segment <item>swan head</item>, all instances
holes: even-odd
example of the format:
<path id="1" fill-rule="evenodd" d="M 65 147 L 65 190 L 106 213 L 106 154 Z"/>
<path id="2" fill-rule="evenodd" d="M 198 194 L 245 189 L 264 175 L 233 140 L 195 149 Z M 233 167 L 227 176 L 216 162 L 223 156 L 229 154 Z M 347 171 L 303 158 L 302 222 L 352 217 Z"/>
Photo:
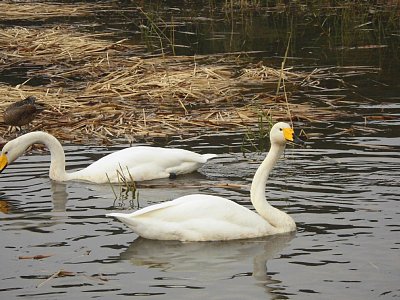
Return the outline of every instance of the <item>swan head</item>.
<path id="1" fill-rule="evenodd" d="M 5 144 L 1 152 L 0 159 L 0 173 L 11 163 L 24 154 L 25 150 L 30 146 L 24 142 L 23 136 L 20 137 L 13 140 L 12 140 Z"/>
<path id="2" fill-rule="evenodd" d="M 270 138 L 271 144 L 281 145 L 282 146 L 286 145 L 287 142 L 291 142 L 297 144 L 304 144 L 304 142 L 297 137 L 294 133 L 294 131 L 289 124 L 288 124 L 284 122 L 277 122 L 271 129 L 270 134 Z"/>

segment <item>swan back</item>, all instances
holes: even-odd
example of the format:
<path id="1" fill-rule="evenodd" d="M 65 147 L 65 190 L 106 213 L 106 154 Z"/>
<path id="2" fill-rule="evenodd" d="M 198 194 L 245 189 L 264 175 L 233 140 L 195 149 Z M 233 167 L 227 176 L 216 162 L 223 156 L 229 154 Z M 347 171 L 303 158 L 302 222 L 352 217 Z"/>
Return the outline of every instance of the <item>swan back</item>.
<path id="1" fill-rule="evenodd" d="M 116 218 L 124 223 L 134 231 L 141 236 L 149 239 L 168 240 L 193 241 L 211 241 L 241 239 L 258 237 L 277 233 L 274 227 L 264 220 L 256 213 L 232 201 L 218 196 L 199 194 L 193 194 L 178 198 L 174 200 L 161 203 L 147 207 L 129 214 L 121 213 L 113 213 L 107 214 L 107 216 Z"/>
<path id="2" fill-rule="evenodd" d="M 126 148 L 103 157 L 87 167 L 77 172 L 69 173 L 70 179 L 79 180 L 88 180 L 93 182 L 102 183 L 110 182 L 117 183 L 121 181 L 121 176 L 130 179 L 131 177 L 135 181 L 149 180 L 163 178 L 167 178 L 172 174 L 178 175 L 190 173 L 196 170 L 210 159 L 217 155 L 211 154 L 199 154 L 187 150 L 146 146 L 135 146 L 137 147 Z"/>

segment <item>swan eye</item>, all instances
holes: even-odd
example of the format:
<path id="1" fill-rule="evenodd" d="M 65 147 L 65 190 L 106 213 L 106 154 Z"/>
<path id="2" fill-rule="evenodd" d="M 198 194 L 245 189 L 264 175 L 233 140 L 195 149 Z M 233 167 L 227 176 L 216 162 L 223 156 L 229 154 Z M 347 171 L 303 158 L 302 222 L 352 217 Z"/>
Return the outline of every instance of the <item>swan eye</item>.
<path id="1" fill-rule="evenodd" d="M 278 129 L 281 131 L 284 129 L 280 128 Z"/>

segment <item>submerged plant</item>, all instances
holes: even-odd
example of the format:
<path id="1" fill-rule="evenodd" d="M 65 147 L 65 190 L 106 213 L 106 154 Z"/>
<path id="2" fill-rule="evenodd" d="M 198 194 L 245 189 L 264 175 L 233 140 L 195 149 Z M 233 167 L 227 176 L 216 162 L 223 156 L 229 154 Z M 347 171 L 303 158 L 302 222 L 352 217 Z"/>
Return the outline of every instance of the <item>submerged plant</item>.
<path id="1" fill-rule="evenodd" d="M 150 50 L 154 48 L 154 37 L 156 37 L 162 54 L 164 54 L 164 41 L 171 47 L 172 53 L 175 56 L 175 42 L 174 44 L 175 36 L 175 28 L 173 18 L 171 20 L 170 25 L 163 19 L 159 16 L 155 16 L 155 14 L 147 13 L 140 7 L 140 11 L 146 19 L 148 23 L 148 25 L 141 24 L 139 27 L 142 33 L 143 39 L 146 43 Z M 170 29 L 169 38 L 166 32 L 169 27 Z M 162 26 L 158 25 L 161 24 Z"/>
<path id="2" fill-rule="evenodd" d="M 136 185 L 134 179 L 128 169 L 126 167 L 126 174 L 123 170 L 122 166 L 120 165 L 120 169 L 116 170 L 118 178 L 118 185 L 119 190 L 117 191 L 113 188 L 116 186 L 112 184 L 109 178 L 108 174 L 106 174 L 107 178 L 115 197 L 114 206 L 118 206 L 125 209 L 125 205 L 124 201 L 129 199 L 129 203 L 128 208 L 139 208 L 139 192 Z M 137 205 L 134 204 L 136 199 Z M 116 205 L 117 200 L 120 202 Z"/>

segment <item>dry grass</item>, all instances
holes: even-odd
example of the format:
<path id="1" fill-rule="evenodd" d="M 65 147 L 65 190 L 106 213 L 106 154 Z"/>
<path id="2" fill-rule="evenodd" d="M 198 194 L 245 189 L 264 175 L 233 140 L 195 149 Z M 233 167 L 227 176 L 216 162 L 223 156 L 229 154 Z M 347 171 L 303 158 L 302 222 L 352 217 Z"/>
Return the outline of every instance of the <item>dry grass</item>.
<path id="1" fill-rule="evenodd" d="M 48 131 L 63 140 L 78 142 L 109 143 L 116 138 L 136 140 L 148 137 L 162 137 L 170 135 L 196 135 L 218 130 L 243 130 L 256 127 L 260 111 L 277 119 L 288 119 L 288 111 L 285 97 L 275 93 L 279 77 L 283 76 L 288 90 L 305 89 L 323 89 L 319 82 L 333 70 L 294 71 L 287 69 L 282 72 L 260 64 L 254 65 L 240 60 L 234 55 L 184 57 L 164 56 L 146 56 L 142 47 L 122 41 L 112 41 L 105 36 L 80 33 L 70 27 L 61 27 L 34 29 L 14 27 L 0 30 L 0 46 L 3 50 L 0 69 L 21 72 L 19 68 L 24 67 L 26 80 L 20 79 L 21 84 L 14 86 L 4 84 L 0 85 L 1 100 L 0 111 L 13 102 L 29 95 L 35 95 L 47 108 L 33 123 L 33 129 Z M 309 103 L 303 102 L 295 104 L 288 103 L 293 118 L 312 121 L 335 119 L 339 112 Z M 31 79 L 42 80 L 43 84 L 39 86 L 29 86 Z M 7 126 L 0 124 L 0 136 L 7 136 Z"/>
<path id="2" fill-rule="evenodd" d="M 14 1 L 4 2 L 0 2 L 0 18 L 3 20 L 27 20 L 34 21 L 43 20 L 51 18 L 64 17 L 69 17 L 86 16 L 92 13 L 94 8 L 98 9 L 102 7 L 101 4 L 82 3 L 76 4 L 54 3 L 44 3 L 26 2 L 18 1 L 18 4 Z"/>

